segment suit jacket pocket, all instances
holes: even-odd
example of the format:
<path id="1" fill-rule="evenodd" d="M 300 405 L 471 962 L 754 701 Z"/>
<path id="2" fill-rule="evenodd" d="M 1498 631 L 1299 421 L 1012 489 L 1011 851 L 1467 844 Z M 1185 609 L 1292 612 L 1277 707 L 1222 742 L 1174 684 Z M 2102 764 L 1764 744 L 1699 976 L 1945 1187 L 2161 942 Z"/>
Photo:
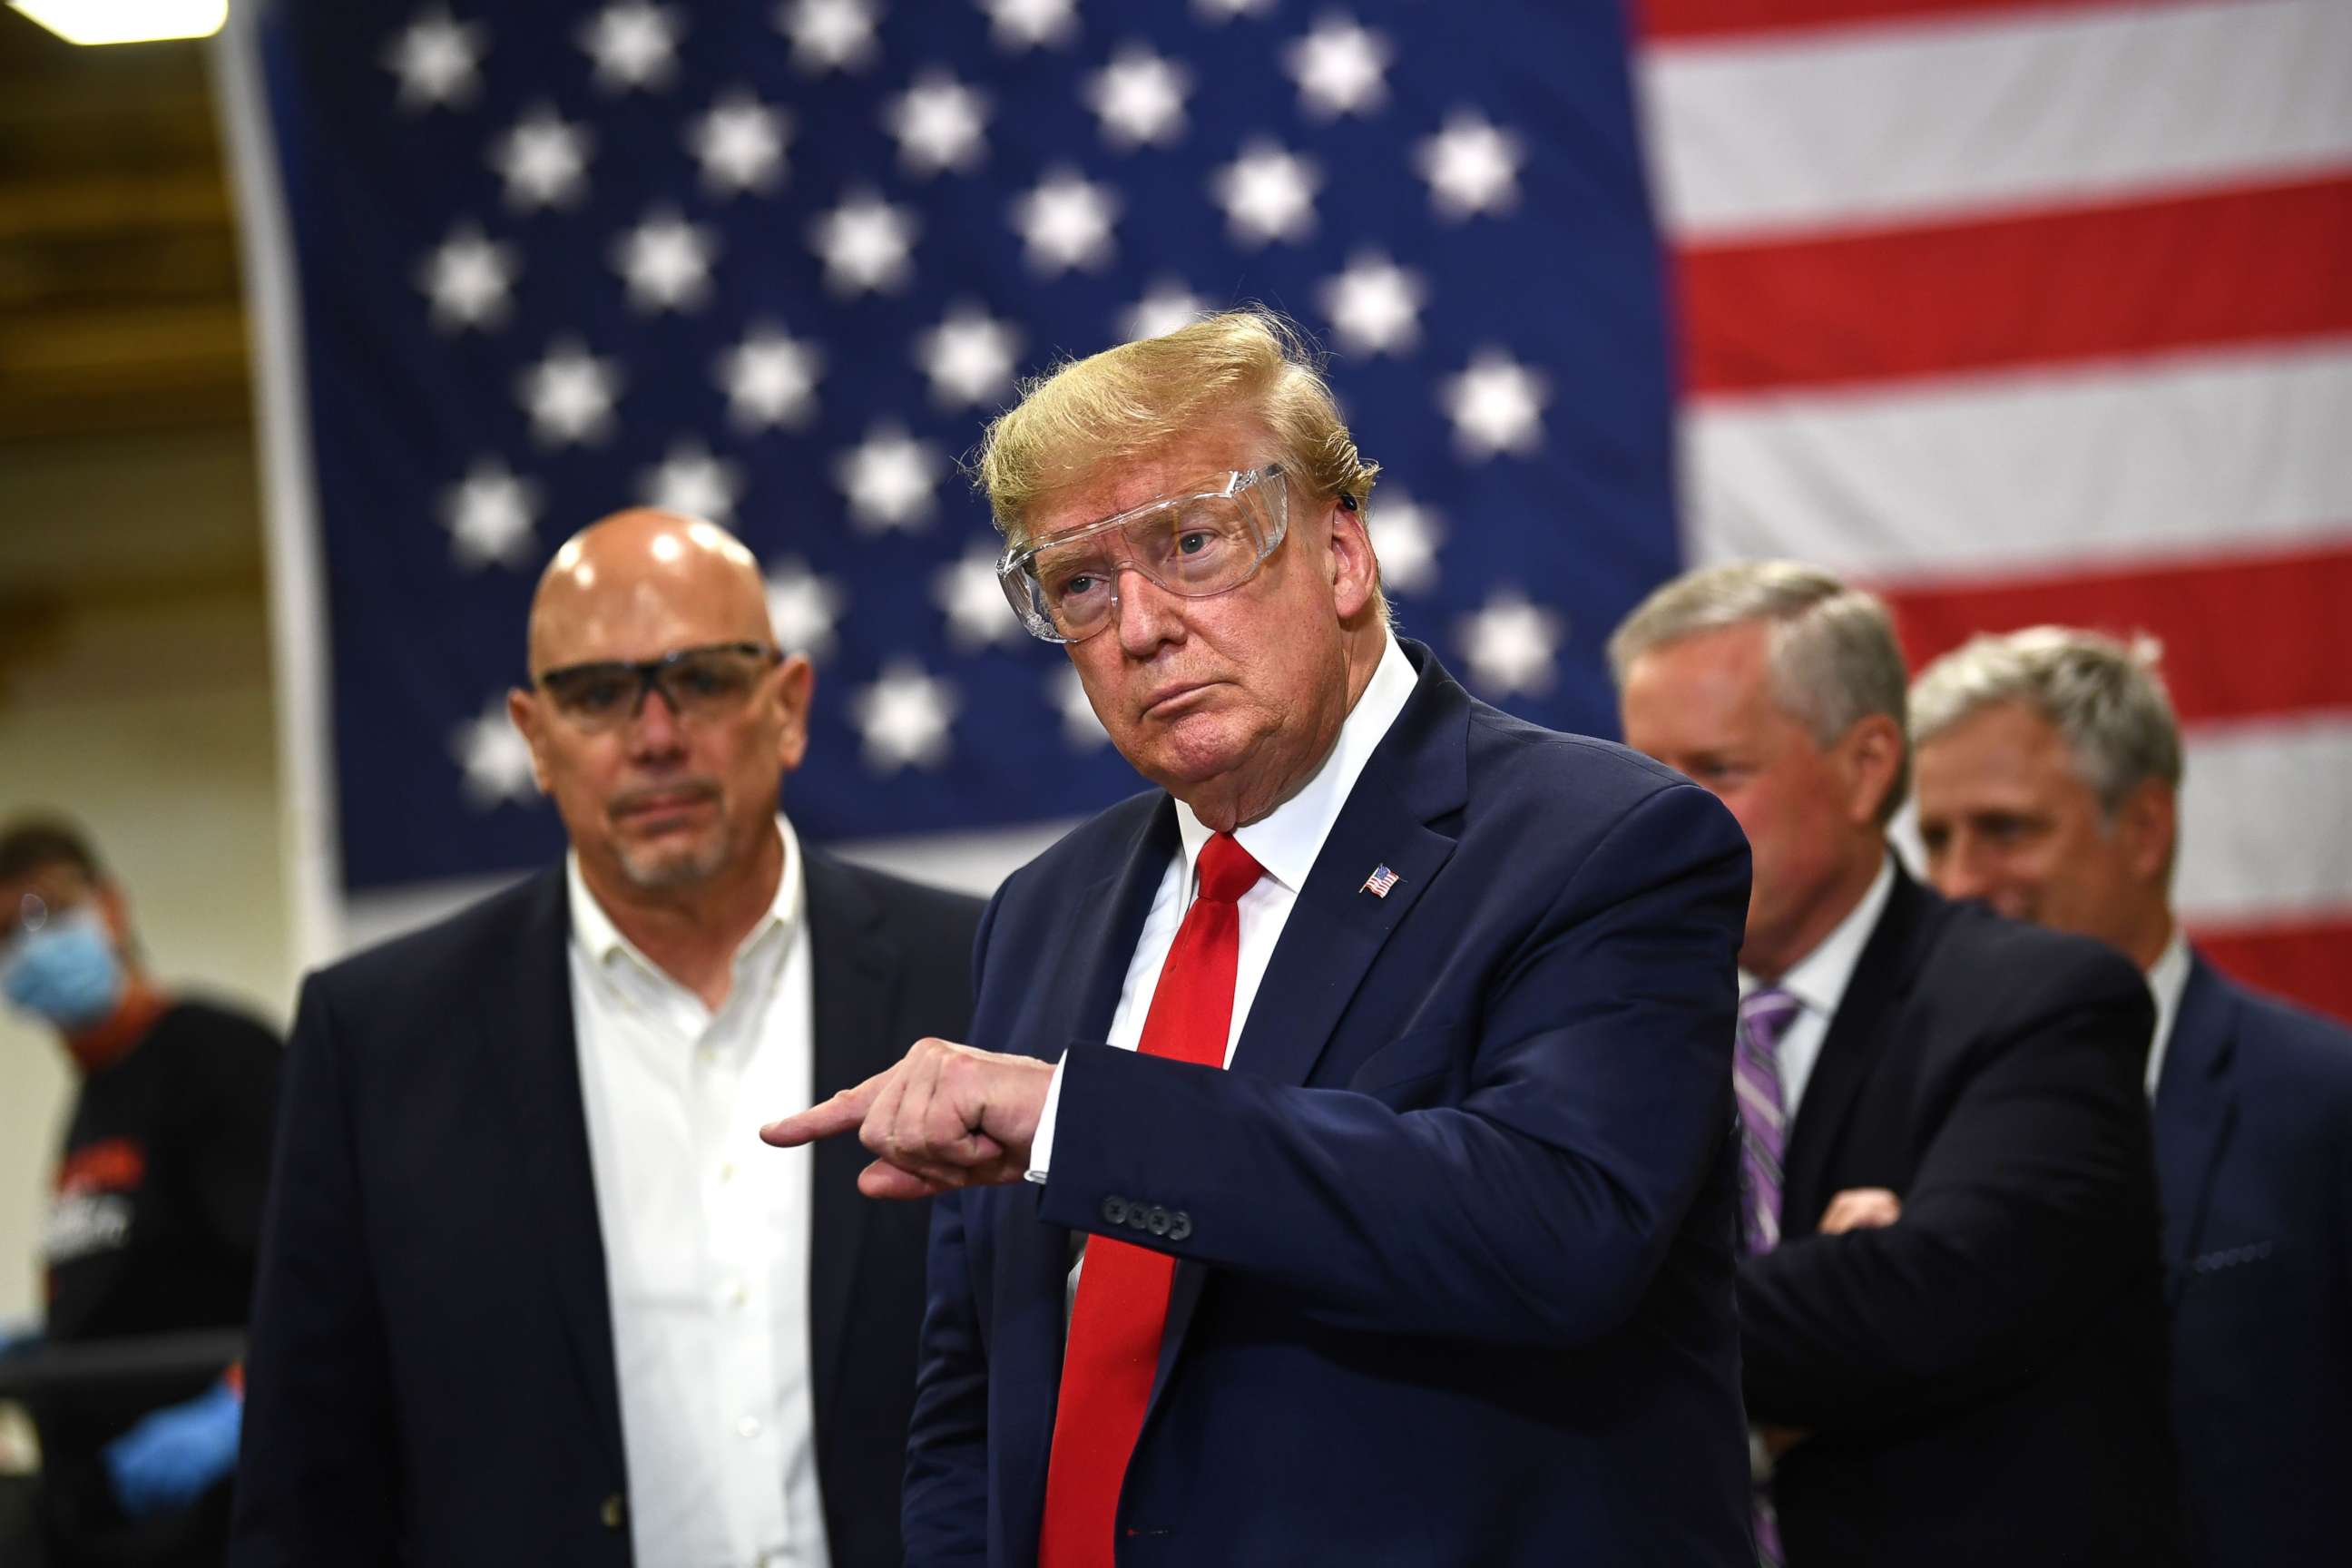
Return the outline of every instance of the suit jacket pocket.
<path id="1" fill-rule="evenodd" d="M 1412 1030 L 1372 1052 L 1349 1079 L 1347 1088 L 1395 1104 L 1415 1097 L 1415 1091 L 1437 1084 L 1461 1064 L 1470 1031 L 1465 1025 L 1453 1023 Z"/>

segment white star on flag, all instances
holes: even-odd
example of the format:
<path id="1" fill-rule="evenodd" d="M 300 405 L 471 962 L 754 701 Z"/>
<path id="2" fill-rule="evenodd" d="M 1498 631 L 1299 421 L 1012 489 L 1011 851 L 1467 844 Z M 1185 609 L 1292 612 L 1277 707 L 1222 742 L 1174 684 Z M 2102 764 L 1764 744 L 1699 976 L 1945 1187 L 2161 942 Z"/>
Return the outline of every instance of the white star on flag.
<path id="1" fill-rule="evenodd" d="M 1309 120 L 1325 121 L 1376 110 L 1386 101 L 1385 71 L 1394 54 L 1386 38 L 1341 16 L 1321 19 L 1313 30 L 1294 43 L 1285 56 L 1286 68 L 1300 90 L 1302 110 Z"/>
<path id="2" fill-rule="evenodd" d="M 842 204 L 816 219 L 809 231 L 812 247 L 824 263 L 827 288 L 837 295 L 851 297 L 868 292 L 893 292 L 904 286 L 911 274 L 911 251 L 919 225 L 911 209 L 894 206 L 868 192 L 850 195 Z"/>
<path id="3" fill-rule="evenodd" d="M 1297 243 L 1311 236 L 1317 224 L 1313 200 L 1323 181 L 1314 161 L 1262 141 L 1245 144 L 1239 157 L 1212 176 L 1212 192 L 1226 212 L 1230 235 L 1236 245 L 1253 249 L 1276 241 Z"/>
<path id="4" fill-rule="evenodd" d="M 517 247 L 488 239 L 477 224 L 462 223 L 427 258 L 419 271 L 418 285 L 430 298 L 433 324 L 446 331 L 457 331 L 469 327 L 488 328 L 502 324 L 508 313 L 509 291 L 520 268 Z"/>
<path id="5" fill-rule="evenodd" d="M 1443 132 L 1422 142 L 1416 151 L 1416 166 L 1431 187 L 1433 205 L 1441 218 L 1458 222 L 1480 214 L 1501 215 L 1517 203 L 1517 175 L 1523 160 L 1523 143 L 1516 134 L 1498 129 L 1476 112 L 1465 110 L 1450 116 Z"/>
<path id="6" fill-rule="evenodd" d="M 1199 17 L 1213 25 L 1246 16 L 1261 15 L 1272 8 L 1275 0 L 1192 0 L 1192 9 Z"/>
<path id="7" fill-rule="evenodd" d="M 566 339 L 551 346 L 547 357 L 524 371 L 519 380 L 519 395 L 532 422 L 534 437 L 541 445 L 599 444 L 610 432 L 621 377 L 612 362 L 591 356 L 578 341 Z"/>
<path id="8" fill-rule="evenodd" d="M 640 312 L 692 311 L 706 303 L 709 293 L 709 268 L 719 243 L 715 230 L 686 222 L 675 212 L 655 212 L 616 241 L 612 251 L 613 263 L 625 278 L 631 304 Z"/>
<path id="9" fill-rule="evenodd" d="M 527 113 L 492 146 L 489 163 L 504 178 L 506 204 L 519 210 L 574 205 L 584 194 L 586 166 L 594 141 L 587 127 L 565 121 L 551 108 L 541 106 Z"/>
<path id="10" fill-rule="evenodd" d="M 1072 750 L 1083 752 L 1095 751 L 1108 742 L 1108 737 L 1086 692 L 1076 668 L 1066 664 L 1048 676 L 1048 700 L 1061 717 L 1064 739 Z"/>
<path id="11" fill-rule="evenodd" d="M 487 30 L 481 24 L 455 22 L 444 5 L 425 12 L 395 37 L 383 61 L 399 79 L 397 103 L 404 110 L 415 113 L 439 105 L 455 108 L 469 105 L 478 93 L 478 65 L 487 48 Z"/>
<path id="12" fill-rule="evenodd" d="M 918 663 L 898 658 L 886 665 L 877 680 L 856 690 L 850 703 L 851 718 L 863 735 L 862 755 L 870 772 L 886 775 L 908 767 L 931 768 L 945 761 L 949 752 L 949 732 L 958 705 L 953 688 L 947 681 L 928 675 Z"/>
<path id="13" fill-rule="evenodd" d="M 1012 387 L 1021 341 L 1019 333 L 1009 321 L 993 319 L 978 307 L 964 305 L 952 309 L 942 321 L 919 337 L 916 356 L 929 379 L 933 401 L 946 411 L 983 405 L 1001 399 Z"/>
<path id="14" fill-rule="evenodd" d="M 739 430 L 756 431 L 778 427 L 804 427 L 815 412 L 814 388 L 822 374 L 823 357 L 818 347 L 770 327 L 753 327 L 739 344 L 720 355 L 716 369 L 718 381 L 729 398 L 730 421 Z"/>
<path id="15" fill-rule="evenodd" d="M 1119 200 L 1108 185 L 1088 182 L 1073 170 L 1064 169 L 1048 174 L 1036 186 L 1013 203 L 1013 223 L 1024 237 L 1030 267 L 1042 275 L 1052 276 L 1069 270 L 1097 270 L 1109 263 L 1114 252 L 1112 232 Z"/>
<path id="16" fill-rule="evenodd" d="M 840 457 L 835 468 L 835 479 L 848 500 L 854 524 L 860 532 L 882 533 L 895 530 L 918 531 L 927 524 L 935 509 L 934 489 L 945 468 L 930 444 L 913 439 L 900 427 L 886 422 L 872 428 L 864 441 Z"/>
<path id="17" fill-rule="evenodd" d="M 1075 36 L 1077 25 L 1074 0 L 982 0 L 982 7 L 992 17 L 992 36 L 1000 47 L 1013 52 L 1038 47 L 1059 47 Z"/>
<path id="18" fill-rule="evenodd" d="M 1124 46 L 1105 68 L 1087 79 L 1083 95 L 1100 121 L 1104 140 L 1115 149 L 1172 145 L 1181 138 L 1185 128 L 1185 100 L 1191 89 L 1190 72 L 1181 64 L 1160 58 L 1145 46 Z"/>
<path id="19" fill-rule="evenodd" d="M 1372 356 L 1410 352 L 1420 342 L 1419 313 L 1428 297 L 1427 285 L 1420 274 L 1399 267 L 1379 252 L 1365 252 L 1353 257 L 1347 269 L 1327 280 L 1319 291 L 1318 299 L 1341 347 L 1349 353 Z"/>
<path id="20" fill-rule="evenodd" d="M 1556 679 L 1556 658 L 1564 629 L 1559 615 L 1530 602 L 1516 589 L 1503 589 L 1491 595 L 1484 607 L 1459 621 L 1455 635 L 1471 671 L 1472 682 L 1482 695 L 1494 701 L 1518 692 L 1538 696 L 1549 689 Z"/>
<path id="21" fill-rule="evenodd" d="M 846 606 L 848 597 L 836 580 L 815 574 L 802 557 L 787 556 L 778 563 L 766 580 L 766 595 L 771 625 L 777 645 L 787 652 L 803 654 L 820 661 L 835 648 L 836 623 Z"/>
<path id="22" fill-rule="evenodd" d="M 1411 595 L 1433 589 L 1438 582 L 1437 551 L 1446 533 L 1440 518 L 1404 494 L 1383 484 L 1369 508 L 1368 526 L 1384 591 Z"/>
<path id="23" fill-rule="evenodd" d="M 1483 461 L 1505 453 L 1524 457 L 1536 453 L 1542 442 L 1541 411 L 1550 398 L 1544 376 L 1492 348 L 1477 354 L 1462 373 L 1441 383 L 1440 396 L 1454 425 L 1457 449 L 1469 460 Z"/>
<path id="24" fill-rule="evenodd" d="M 494 455 L 476 460 L 465 478 L 444 493 L 440 509 L 443 526 L 450 532 L 453 555 L 460 567 L 472 572 L 491 563 L 519 568 L 529 565 L 534 553 L 532 531 L 539 502 L 537 487 L 515 475 Z"/>
<path id="25" fill-rule="evenodd" d="M 700 166 L 703 187 L 717 197 L 749 192 L 768 193 L 782 184 L 785 172 L 785 156 L 793 131 L 791 118 L 782 110 L 763 104 L 753 95 L 738 89 L 724 96 L 690 125 L 687 141 Z"/>
<path id="26" fill-rule="evenodd" d="M 877 15 L 866 0 L 790 0 L 777 10 L 776 26 L 792 40 L 793 63 L 807 73 L 820 74 L 835 69 L 849 73 L 862 69 L 875 56 Z"/>
<path id="27" fill-rule="evenodd" d="M 510 721 L 503 695 L 490 698 L 478 716 L 461 722 L 451 733 L 450 752 L 463 770 L 463 787 L 467 799 L 477 810 L 488 811 L 509 800 L 529 805 L 538 794 L 529 744 Z"/>
<path id="28" fill-rule="evenodd" d="M 1119 327 L 1124 341 L 1131 342 L 1167 334 L 1192 323 L 1209 312 L 1209 303 L 1188 289 L 1181 279 L 1162 279 L 1155 281 L 1146 295 L 1123 313 Z"/>
<path id="29" fill-rule="evenodd" d="M 944 171 L 968 172 L 986 156 L 984 129 L 990 107 L 987 95 L 960 82 L 950 72 L 934 69 L 919 76 L 906 93 L 888 101 L 885 112 L 886 124 L 898 143 L 900 164 L 911 176 L 928 178 Z"/>
<path id="30" fill-rule="evenodd" d="M 651 4 L 645 0 L 617 0 L 583 24 L 574 37 L 593 61 L 596 84 L 605 91 L 621 92 L 638 88 L 656 89 L 667 86 L 676 73 L 675 47 L 683 18 L 679 9 Z"/>
<path id="31" fill-rule="evenodd" d="M 683 437 L 670 445 L 661 464 L 639 476 L 645 504 L 684 516 L 728 525 L 744 487 L 740 465 L 715 457 L 702 441 Z"/>
<path id="32" fill-rule="evenodd" d="M 946 615 L 949 640 L 959 651 L 970 653 L 998 643 L 1016 646 L 1027 636 L 1010 606 L 996 574 L 997 556 L 984 547 L 974 547 L 958 560 L 939 569 L 933 576 L 933 601 Z"/>

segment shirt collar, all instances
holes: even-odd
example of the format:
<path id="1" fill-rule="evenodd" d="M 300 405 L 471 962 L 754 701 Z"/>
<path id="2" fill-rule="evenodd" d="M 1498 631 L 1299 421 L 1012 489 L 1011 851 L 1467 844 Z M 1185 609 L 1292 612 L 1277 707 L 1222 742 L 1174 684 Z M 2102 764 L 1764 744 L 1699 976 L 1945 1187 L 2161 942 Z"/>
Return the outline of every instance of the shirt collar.
<path id="1" fill-rule="evenodd" d="M 1295 895 L 1300 890 L 1362 770 L 1412 694 L 1419 677 L 1392 636 L 1388 636 L 1372 676 L 1347 717 L 1333 748 L 1302 787 L 1265 817 L 1235 830 L 1234 838 L 1270 876 Z M 1197 857 L 1213 833 L 1181 800 L 1176 809 L 1189 889 Z"/>
<path id="2" fill-rule="evenodd" d="M 2176 921 L 2163 950 L 2145 975 L 2156 1003 L 2157 1017 L 2146 1073 L 2146 1087 L 2149 1097 L 2155 1097 L 2171 1033 L 2178 1019 L 2191 965 L 2185 933 Z"/>
<path id="3" fill-rule="evenodd" d="M 1862 899 L 1815 948 L 1780 977 L 1777 986 L 1793 995 L 1807 1009 L 1826 1018 L 1834 1016 L 1870 936 L 1891 897 L 1895 868 L 1890 853 Z M 1743 969 L 1738 979 L 1743 997 L 1761 984 Z"/>
<path id="4" fill-rule="evenodd" d="M 619 931 L 584 880 L 576 851 L 566 852 L 566 874 L 572 937 L 599 970 L 608 969 L 615 960 L 625 957 L 651 974 L 665 973 Z M 789 819 L 780 813 L 775 820 L 783 852 L 782 868 L 772 905 L 740 942 L 734 960 L 738 964 L 772 933 L 791 931 L 799 921 L 803 891 L 800 847 Z"/>

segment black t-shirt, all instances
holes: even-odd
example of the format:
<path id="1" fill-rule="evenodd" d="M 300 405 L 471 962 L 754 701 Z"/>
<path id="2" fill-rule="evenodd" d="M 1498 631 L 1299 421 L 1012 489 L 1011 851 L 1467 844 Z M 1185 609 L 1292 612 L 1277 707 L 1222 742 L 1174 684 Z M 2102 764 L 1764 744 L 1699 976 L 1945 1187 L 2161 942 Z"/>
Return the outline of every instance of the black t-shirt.
<path id="1" fill-rule="evenodd" d="M 62 1145 L 43 1251 L 47 1271 L 47 1332 L 53 1342 L 68 1343 L 244 1325 L 248 1313 L 269 1161 L 281 1042 L 253 1018 L 194 1001 L 173 1004 L 125 1057 L 84 1079 Z M 185 1515 L 133 1524 L 121 1519 L 100 1458 L 105 1444 L 150 1412 L 199 1394 L 218 1371 L 187 1379 L 42 1400 L 37 1409 L 56 1546 L 63 1562 L 146 1563 L 221 1560 L 226 1487 Z"/>

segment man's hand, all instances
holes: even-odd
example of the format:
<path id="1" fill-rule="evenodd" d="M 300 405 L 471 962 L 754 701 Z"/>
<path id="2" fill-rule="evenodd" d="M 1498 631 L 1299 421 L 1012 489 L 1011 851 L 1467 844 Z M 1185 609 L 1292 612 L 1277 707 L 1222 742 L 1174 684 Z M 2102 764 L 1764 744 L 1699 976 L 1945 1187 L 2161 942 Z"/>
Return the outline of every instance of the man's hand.
<path id="1" fill-rule="evenodd" d="M 1899 1198 L 1891 1190 L 1881 1188 L 1846 1189 L 1836 1194 L 1825 1210 L 1816 1229 L 1820 1235 L 1838 1235 L 1854 1229 L 1885 1227 L 1899 1220 L 1902 1206 Z"/>
<path id="2" fill-rule="evenodd" d="M 1052 1064 L 1026 1057 L 1000 1055 L 928 1037 L 919 1041 L 897 1066 L 814 1107 L 762 1128 L 761 1138 L 771 1145 L 793 1147 L 856 1129 L 862 1144 L 877 1158 L 859 1176 L 859 1189 L 870 1197 L 913 1199 L 967 1185 L 1009 1183 L 1023 1179 L 1054 1069 Z"/>

